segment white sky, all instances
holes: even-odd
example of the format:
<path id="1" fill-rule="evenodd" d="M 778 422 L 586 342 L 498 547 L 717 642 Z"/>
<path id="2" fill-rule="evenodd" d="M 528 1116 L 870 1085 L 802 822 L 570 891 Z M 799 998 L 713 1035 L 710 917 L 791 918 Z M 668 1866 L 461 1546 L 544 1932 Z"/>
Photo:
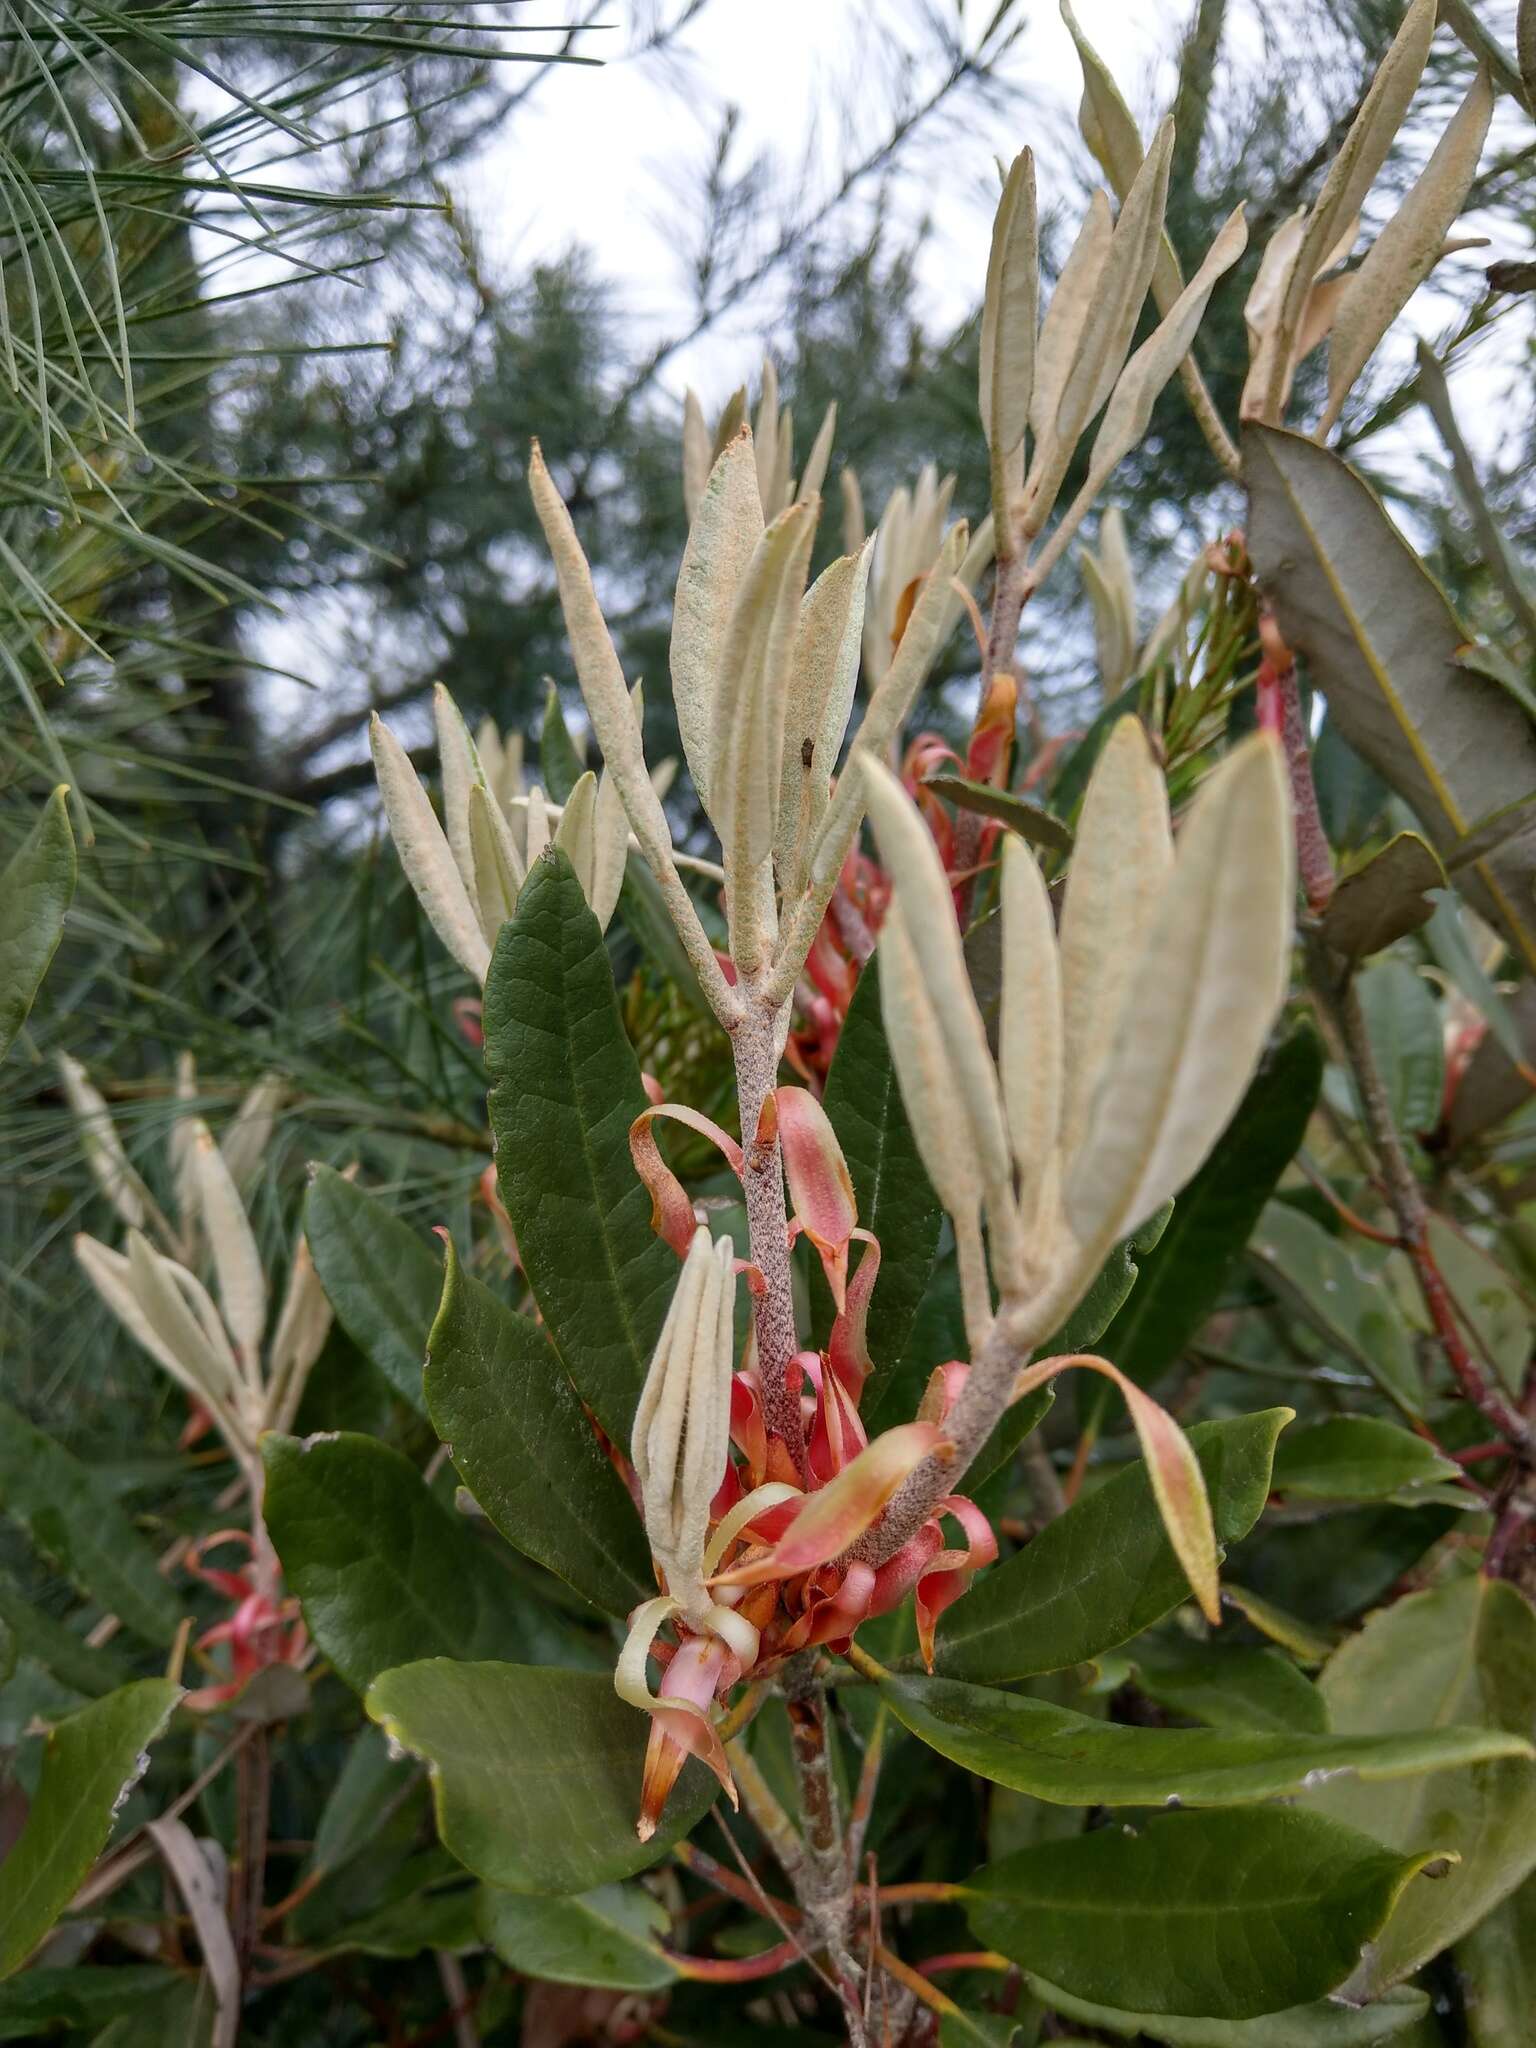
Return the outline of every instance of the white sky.
<path id="1" fill-rule="evenodd" d="M 581 241 L 594 250 L 599 271 L 618 285 L 637 336 L 656 339 L 685 323 L 690 301 L 668 215 L 691 217 L 692 187 L 669 195 L 668 177 L 707 161 L 727 104 L 741 110 L 734 163 L 768 148 L 794 181 L 807 154 L 824 180 L 834 176 L 842 155 L 841 121 L 863 119 L 865 134 L 878 133 L 878 108 L 840 108 L 834 95 L 860 80 L 861 55 L 874 36 L 897 35 L 909 49 L 923 47 L 910 0 L 713 0 L 676 46 L 670 74 L 656 59 L 623 60 L 634 22 L 628 0 L 614 0 L 609 37 L 589 36 L 584 48 L 620 59 L 601 68 L 562 67 L 549 74 L 515 116 L 506 139 L 474 169 L 465 192 L 493 266 L 504 274 Z M 986 263 L 994 155 L 1037 144 L 1043 205 L 1066 186 L 1081 73 L 1055 0 L 1019 0 L 1026 30 L 999 71 L 1050 115 L 1044 123 L 1022 108 L 1017 123 L 990 121 L 959 138 L 944 159 L 920 147 L 896 199 L 905 219 L 927 210 L 935 227 L 921 274 L 926 313 L 939 324 L 963 317 L 978 301 Z M 1077 0 L 1078 20 L 1113 62 L 1138 113 L 1156 104 L 1155 56 L 1175 46 L 1186 0 Z M 724 391 L 755 367 L 762 354 L 761 306 L 728 327 L 724 337 L 673 361 L 663 381 L 678 396 L 690 380 Z M 974 45 L 994 12 L 997 0 L 964 0 L 965 24 Z M 531 0 L 541 19 L 559 18 L 549 0 Z M 1060 141 L 1043 140 L 1038 128 L 1054 125 Z"/>

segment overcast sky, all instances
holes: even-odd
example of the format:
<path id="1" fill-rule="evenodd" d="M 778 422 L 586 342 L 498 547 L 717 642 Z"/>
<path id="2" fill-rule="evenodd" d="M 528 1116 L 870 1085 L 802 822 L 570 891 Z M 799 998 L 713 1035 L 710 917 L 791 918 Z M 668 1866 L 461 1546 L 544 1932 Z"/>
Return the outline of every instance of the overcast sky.
<path id="1" fill-rule="evenodd" d="M 879 134 L 879 87 L 868 90 L 872 50 L 897 44 L 919 58 L 925 47 L 918 0 L 711 0 L 663 62 L 625 56 L 638 24 L 628 0 L 612 0 L 607 33 L 586 38 L 584 49 L 614 58 L 601 69 L 563 67 L 550 71 L 511 123 L 505 140 L 473 169 L 465 192 L 492 260 L 504 274 L 581 241 L 594 249 L 600 273 L 618 283 L 637 336 L 658 337 L 685 323 L 689 300 L 673 226 L 692 219 L 690 177 L 708 158 L 727 105 L 741 112 L 733 162 L 769 149 L 786 179 L 831 182 L 845 157 L 848 124 L 866 137 Z M 1080 91 L 1080 68 L 1054 0 L 1020 0 L 1025 29 L 999 74 L 1027 96 L 1015 121 L 988 120 L 951 139 L 946 153 L 919 147 L 896 198 L 907 219 L 926 210 L 936 227 L 921 271 L 925 312 L 938 323 L 963 317 L 980 297 L 989 234 L 992 157 L 1036 143 L 1043 205 L 1070 180 L 1069 136 Z M 1158 55 L 1175 48 L 1184 0 L 1077 0 L 1078 20 L 1112 58 L 1138 112 L 1156 105 Z M 680 354 L 664 380 L 677 395 L 690 380 L 725 389 L 751 369 L 761 352 L 759 305 L 700 350 Z M 964 21 L 973 45 L 996 10 L 997 0 L 964 0 Z M 1052 123 L 1061 139 L 1054 151 L 1038 130 Z M 559 18 L 560 9 L 538 0 L 542 19 Z M 956 0 L 927 0 L 950 11 Z"/>

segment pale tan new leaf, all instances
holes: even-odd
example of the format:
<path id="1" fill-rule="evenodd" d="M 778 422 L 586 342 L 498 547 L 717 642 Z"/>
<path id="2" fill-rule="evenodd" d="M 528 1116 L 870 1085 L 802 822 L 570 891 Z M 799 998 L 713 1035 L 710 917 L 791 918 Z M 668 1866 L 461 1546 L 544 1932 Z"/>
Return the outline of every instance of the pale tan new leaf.
<path id="1" fill-rule="evenodd" d="M 1027 1230 L 1035 1215 L 1058 1145 L 1063 1089 L 1063 1036 L 1060 970 L 1054 917 L 1044 879 L 1029 847 L 1012 831 L 1002 834 L 1002 966 L 998 1063 L 1010 1138 L 1019 1177 L 1019 1206 Z"/>
<path id="2" fill-rule="evenodd" d="M 1421 78 L 1437 21 L 1437 0 L 1412 0 L 1306 220 L 1296 261 L 1291 269 L 1277 325 L 1278 346 L 1271 364 L 1266 418 L 1278 418 L 1278 396 L 1289 358 L 1292 338 L 1299 332 L 1312 280 L 1344 224 L 1357 214 L 1389 152 Z"/>
<path id="3" fill-rule="evenodd" d="M 437 737 L 443 796 L 444 829 L 466 891 L 471 893 L 475 882 L 469 833 L 468 806 L 470 788 L 486 781 L 473 743 L 460 711 L 441 681 L 433 689 L 433 714 Z"/>
<path id="4" fill-rule="evenodd" d="M 1063 1169 L 1068 1171 L 1086 1130 L 1092 1101 L 1131 989 L 1137 958 L 1173 865 L 1173 847 L 1165 786 L 1140 720 L 1128 715 L 1117 722 L 1102 749 L 1085 793 L 1063 901 L 1060 932 L 1065 1075 L 1062 1118 Z"/>
<path id="5" fill-rule="evenodd" d="M 212 1257 L 224 1321 L 249 1371 L 259 1362 L 267 1315 L 267 1293 L 264 1269 L 249 1218 L 226 1161 L 208 1129 L 199 1121 L 193 1127 L 194 1152 L 204 1227 Z"/>
<path id="6" fill-rule="evenodd" d="M 1439 259 L 1446 236 L 1465 203 L 1489 129 L 1495 96 L 1487 66 L 1481 67 L 1467 95 L 1446 128 L 1421 175 L 1384 226 L 1358 269 L 1345 280 L 1332 324 L 1327 408 L 1318 432 L 1323 434 L 1333 425 L 1357 376 L 1399 313 Z"/>
<path id="7" fill-rule="evenodd" d="M 981 420 L 996 465 L 1003 465 L 1023 446 L 1033 388 L 1038 309 L 1038 228 L 1033 153 L 1027 148 L 1019 153 L 1008 173 L 993 226 L 980 340 L 979 400 Z"/>
<path id="8" fill-rule="evenodd" d="M 739 588 L 765 528 L 752 432 L 744 426 L 725 448 L 711 470 L 692 521 L 675 592 L 670 661 L 676 717 L 699 802 L 708 807 L 713 705 L 728 626 Z"/>
<path id="9" fill-rule="evenodd" d="M 801 605 L 794 656 L 788 680 L 779 807 L 777 854 L 781 886 L 793 892 L 795 875 L 826 815 L 833 773 L 852 706 L 858 674 L 872 542 L 866 541 L 855 554 L 837 558 L 812 585 Z"/>
<path id="10" fill-rule="evenodd" d="M 376 713 L 370 719 L 370 749 L 390 831 L 406 877 L 439 938 L 466 972 L 482 984 L 489 964 L 489 950 L 455 858 L 407 753 Z"/>
<path id="11" fill-rule="evenodd" d="M 595 852 L 597 777 L 590 768 L 580 776 L 567 797 L 555 834 L 554 843 L 569 858 L 590 908 L 592 899 Z"/>
<path id="12" fill-rule="evenodd" d="M 965 1109 L 971 1177 L 991 1202 L 1004 1197 L 1011 1184 L 1010 1156 L 997 1073 L 992 1061 L 985 1030 L 971 990 L 951 888 L 930 831 L 895 775 L 882 763 L 871 759 L 865 767 L 865 790 L 870 819 L 919 967 L 924 998 L 941 1030 L 952 1080 Z"/>
<path id="13" fill-rule="evenodd" d="M 1039 335 L 1029 421 L 1038 442 L 1053 432 L 1066 377 L 1076 356 L 1084 323 L 1096 294 L 1115 225 L 1105 191 L 1096 187 L 1090 195 L 1088 210 L 1052 292 Z"/>
<path id="14" fill-rule="evenodd" d="M 1280 744 L 1272 735 L 1255 735 L 1232 753 L 1198 793 L 1181 832 L 1174 870 L 1136 951 L 1115 1039 L 1094 1097 L 1085 1139 L 1069 1169 L 1064 1190 L 1068 1219 L 1083 1244 L 1111 1243 L 1134 1229 L 1181 1189 L 1203 1161 L 1240 1102 L 1287 990 L 1294 886 L 1289 794 Z"/>

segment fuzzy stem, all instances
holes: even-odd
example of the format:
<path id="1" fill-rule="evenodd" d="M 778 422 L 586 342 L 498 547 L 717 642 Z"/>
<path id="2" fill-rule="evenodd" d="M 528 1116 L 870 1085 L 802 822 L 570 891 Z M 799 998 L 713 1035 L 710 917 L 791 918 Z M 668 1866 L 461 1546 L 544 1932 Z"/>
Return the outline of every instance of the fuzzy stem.
<path id="1" fill-rule="evenodd" d="M 767 1431 L 781 1440 L 803 1481 L 809 1481 L 803 1421 L 798 1397 L 789 1387 L 788 1368 L 799 1346 L 795 1324 L 788 1239 L 788 1222 L 778 1129 L 761 1141 L 757 1135 L 762 1107 L 776 1084 L 779 1011 L 752 994 L 733 1038 L 743 1149 L 743 1178 L 752 1259 L 762 1277 L 763 1291 L 753 1299 L 757 1359 Z"/>

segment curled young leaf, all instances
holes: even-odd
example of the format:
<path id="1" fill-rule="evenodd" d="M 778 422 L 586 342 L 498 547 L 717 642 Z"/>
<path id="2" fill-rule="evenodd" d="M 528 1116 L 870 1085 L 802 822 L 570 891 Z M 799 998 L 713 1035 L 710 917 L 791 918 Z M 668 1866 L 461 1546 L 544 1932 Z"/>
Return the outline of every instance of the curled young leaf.
<path id="1" fill-rule="evenodd" d="M 151 1219 L 159 1220 L 159 1213 L 148 1188 L 127 1157 L 104 1097 L 90 1080 L 82 1063 L 62 1052 L 56 1056 L 62 1085 L 75 1122 L 83 1153 L 94 1178 L 121 1220 L 132 1228 L 145 1228 Z"/>
<path id="2" fill-rule="evenodd" d="M 1113 232 L 1113 219 L 1107 194 L 1097 186 L 1090 195 L 1088 210 L 1056 282 L 1042 323 L 1035 358 L 1029 423 L 1038 443 L 1053 432 L 1067 375 L 1076 358 L 1083 327 L 1098 291 Z"/>
<path id="3" fill-rule="evenodd" d="M 1087 1353 L 1044 1359 L 1022 1369 L 1015 1382 L 1011 1399 L 1020 1400 L 1062 1371 L 1082 1367 L 1113 1381 L 1125 1399 L 1139 1440 L 1158 1509 L 1170 1543 L 1210 1624 L 1219 1625 L 1221 1618 L 1215 1534 L 1203 1471 L 1187 1438 L 1169 1413 L 1107 1360 Z"/>
<path id="4" fill-rule="evenodd" d="M 825 1486 L 810 1495 L 768 1555 L 720 1575 L 714 1584 L 750 1586 L 808 1571 L 838 1556 L 866 1532 L 914 1469 L 931 1455 L 944 1456 L 949 1449 L 941 1426 L 925 1421 L 896 1426 L 877 1437 Z"/>

